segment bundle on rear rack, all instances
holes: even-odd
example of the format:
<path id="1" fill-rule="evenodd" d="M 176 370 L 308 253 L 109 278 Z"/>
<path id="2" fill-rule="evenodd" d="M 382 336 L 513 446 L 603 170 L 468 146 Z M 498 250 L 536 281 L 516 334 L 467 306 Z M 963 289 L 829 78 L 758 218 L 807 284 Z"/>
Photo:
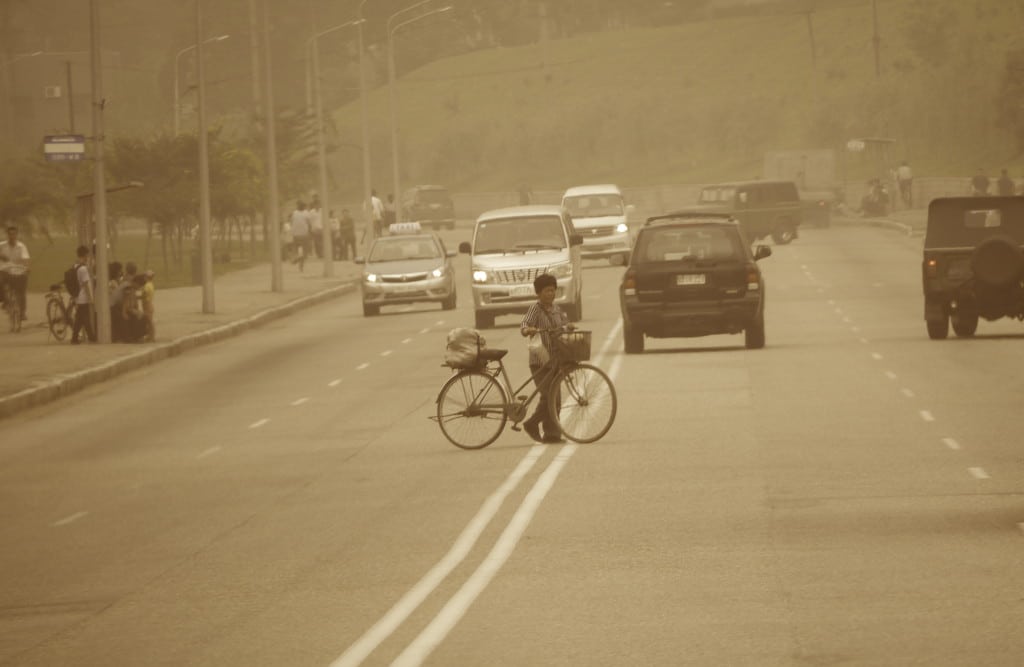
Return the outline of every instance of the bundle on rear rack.
<path id="1" fill-rule="evenodd" d="M 475 367 L 481 364 L 479 357 L 480 352 L 486 348 L 486 340 L 477 329 L 459 327 L 448 331 L 444 365 L 458 369 Z"/>

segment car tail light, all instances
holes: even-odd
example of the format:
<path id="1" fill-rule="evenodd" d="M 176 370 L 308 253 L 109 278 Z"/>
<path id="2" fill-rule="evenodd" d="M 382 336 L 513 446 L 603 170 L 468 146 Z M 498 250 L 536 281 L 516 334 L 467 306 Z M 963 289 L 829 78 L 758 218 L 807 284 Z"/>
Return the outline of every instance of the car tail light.
<path id="1" fill-rule="evenodd" d="M 760 286 L 760 275 L 756 265 L 751 265 L 747 267 L 746 281 L 748 290 L 758 290 Z"/>
<path id="2" fill-rule="evenodd" d="M 623 279 L 622 287 L 624 295 L 629 296 L 636 296 L 636 277 L 633 270 L 628 270 Z"/>
<path id="3" fill-rule="evenodd" d="M 932 278 L 937 278 L 939 273 L 938 268 L 938 263 L 936 259 L 930 259 L 926 261 L 926 273 L 927 277 Z"/>

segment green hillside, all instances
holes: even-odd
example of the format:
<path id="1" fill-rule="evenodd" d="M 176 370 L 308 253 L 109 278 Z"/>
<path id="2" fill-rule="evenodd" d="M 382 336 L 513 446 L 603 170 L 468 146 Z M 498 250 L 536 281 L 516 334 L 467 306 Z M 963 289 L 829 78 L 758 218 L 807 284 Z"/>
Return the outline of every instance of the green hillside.
<path id="1" fill-rule="evenodd" d="M 998 98 L 1007 50 L 1018 47 L 1024 8 L 1006 0 L 896 0 L 878 2 L 881 43 L 881 78 L 875 78 L 871 3 L 820 9 L 812 15 L 817 61 L 813 64 L 807 21 L 803 15 L 731 18 L 657 29 L 630 29 L 516 48 L 495 49 L 435 62 L 404 77 L 398 87 L 403 183 L 438 182 L 463 190 L 506 190 L 525 180 L 536 189 L 558 189 L 572 183 L 610 180 L 628 186 L 757 176 L 765 150 L 805 147 L 841 147 L 852 137 L 889 137 L 896 140 L 890 159 L 909 159 L 919 174 L 968 174 L 980 165 L 990 170 L 1021 165 L 1008 132 L 996 126 Z M 369 98 L 374 178 L 386 192 L 391 181 L 388 91 L 384 85 Z M 359 104 L 337 110 L 335 118 L 342 144 L 360 143 Z M 344 148 L 334 156 L 353 193 L 361 180 L 358 151 Z M 878 167 L 853 154 L 846 163 L 850 177 L 868 176 Z"/>

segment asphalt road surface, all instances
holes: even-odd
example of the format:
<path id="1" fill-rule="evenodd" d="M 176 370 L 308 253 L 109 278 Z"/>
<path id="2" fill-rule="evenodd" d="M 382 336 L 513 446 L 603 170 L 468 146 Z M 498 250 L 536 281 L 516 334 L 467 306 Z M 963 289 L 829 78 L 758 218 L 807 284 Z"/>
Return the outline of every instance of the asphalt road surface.
<path id="1" fill-rule="evenodd" d="M 588 445 L 537 445 L 510 429 L 484 451 L 462 451 L 450 445 L 428 417 L 448 371 L 441 366 L 446 331 L 472 322 L 467 258 L 459 257 L 459 308 L 446 313 L 436 306 L 391 307 L 375 318 L 362 317 L 358 295 L 347 296 L 220 344 L 202 348 L 2 423 L 0 434 L 0 664 L 23 665 L 628 665 L 1024 665 L 1024 444 L 1020 437 L 1024 324 L 982 322 L 974 340 L 928 341 L 922 316 L 919 240 L 875 228 L 812 229 L 762 262 L 767 282 L 767 348 L 748 352 L 741 335 L 648 341 L 644 355 L 623 355 L 617 289 L 622 270 L 594 261 L 585 269 L 585 327 L 593 330 L 594 360 L 614 377 L 619 397 L 618 419 L 604 440 Z M 486 333 L 490 347 L 507 347 L 514 380 L 524 378 L 526 351 L 513 316 Z"/>

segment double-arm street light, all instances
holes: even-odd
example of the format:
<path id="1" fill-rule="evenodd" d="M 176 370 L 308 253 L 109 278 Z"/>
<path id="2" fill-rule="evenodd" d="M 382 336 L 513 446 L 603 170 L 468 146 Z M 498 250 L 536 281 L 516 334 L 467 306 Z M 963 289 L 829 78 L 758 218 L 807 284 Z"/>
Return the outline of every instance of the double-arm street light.
<path id="1" fill-rule="evenodd" d="M 371 189 L 371 172 L 368 115 L 366 95 L 366 81 L 364 57 L 363 26 L 364 22 L 362 12 L 367 0 L 361 0 L 357 13 L 360 21 L 357 25 L 359 65 L 359 86 L 362 133 L 363 195 L 363 209 L 366 216 L 366 230 L 370 231 L 371 239 L 375 232 L 372 220 Z"/>
<path id="2" fill-rule="evenodd" d="M 320 214 L 323 238 L 322 243 L 324 263 L 324 276 L 333 277 L 333 242 L 329 215 L 330 210 L 323 111 L 323 100 L 319 61 L 319 50 L 318 39 L 328 34 L 362 23 L 364 19 L 357 19 L 327 29 L 311 36 L 306 43 L 307 52 L 311 55 L 313 88 L 315 92 L 315 104 L 319 170 Z"/>
<path id="3" fill-rule="evenodd" d="M 399 167 L 399 149 L 397 119 L 397 106 L 395 77 L 394 34 L 403 27 L 430 16 L 450 11 L 453 7 L 448 6 L 428 11 L 394 25 L 391 23 L 401 15 L 422 6 L 432 0 L 422 0 L 422 1 L 401 10 L 389 17 L 387 26 L 388 40 L 389 96 L 391 112 L 392 156 L 393 182 L 393 187 L 396 200 L 396 221 L 402 222 L 401 197 Z"/>
<path id="4" fill-rule="evenodd" d="M 180 69 L 179 64 L 180 58 L 189 51 L 197 48 L 197 44 L 193 44 L 180 50 L 176 55 L 174 61 L 174 94 L 173 98 L 174 108 L 174 135 L 178 136 L 180 132 L 180 90 L 179 73 Z M 219 42 L 228 39 L 230 35 L 224 34 L 203 40 L 203 43 Z"/>

